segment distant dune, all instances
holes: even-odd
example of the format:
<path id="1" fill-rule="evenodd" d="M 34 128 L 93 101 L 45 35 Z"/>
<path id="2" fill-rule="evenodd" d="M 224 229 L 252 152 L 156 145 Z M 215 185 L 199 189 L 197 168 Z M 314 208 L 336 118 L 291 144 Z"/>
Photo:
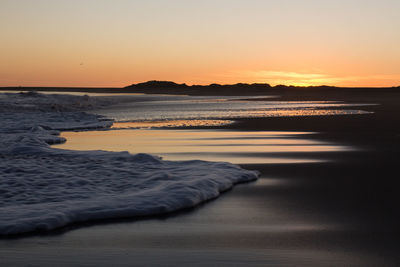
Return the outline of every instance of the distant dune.
<path id="1" fill-rule="evenodd" d="M 209 85 L 194 85 L 180 84 L 170 81 L 158 81 L 155 80 L 146 82 L 134 84 L 121 88 L 105 88 L 83 87 L 0 87 L 0 90 L 17 91 L 46 91 L 69 92 L 107 93 L 136 93 L 159 94 L 174 94 L 197 95 L 279 95 L 284 97 L 301 95 L 303 97 L 310 95 L 316 96 L 321 93 L 331 95 L 361 93 L 367 94 L 371 93 L 396 92 L 400 91 L 400 86 L 396 87 L 365 87 L 361 88 L 353 87 L 315 86 L 304 87 L 298 86 L 292 86 L 280 85 L 272 86 L 266 83 L 254 83 L 252 84 L 242 83 L 223 85 L 214 83 Z"/>

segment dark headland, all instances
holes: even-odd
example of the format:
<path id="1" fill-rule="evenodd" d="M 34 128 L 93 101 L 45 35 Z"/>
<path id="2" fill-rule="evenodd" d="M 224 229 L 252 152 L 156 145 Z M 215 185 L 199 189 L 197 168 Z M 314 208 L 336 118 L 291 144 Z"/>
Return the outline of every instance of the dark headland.
<path id="1" fill-rule="evenodd" d="M 283 97 L 287 95 L 301 95 L 302 98 L 314 97 L 321 93 L 325 96 L 330 96 L 334 97 L 339 94 L 351 94 L 356 93 L 365 94 L 369 94 L 377 92 L 382 93 L 391 93 L 400 91 L 400 86 L 396 87 L 351 87 L 319 86 L 292 86 L 280 85 L 272 86 L 266 83 L 254 83 L 250 84 L 246 83 L 228 84 L 223 85 L 214 83 L 209 85 L 188 85 L 184 83 L 180 84 L 170 81 L 158 81 L 154 80 L 146 82 L 133 84 L 122 88 L 100 87 L 25 87 L 21 86 L 15 87 L 0 87 L 0 91 L 46 91 L 69 92 L 107 93 L 119 93 L 117 94 L 130 93 L 161 94 L 192 95 L 240 95 L 244 96 L 257 95 L 279 95 Z"/>

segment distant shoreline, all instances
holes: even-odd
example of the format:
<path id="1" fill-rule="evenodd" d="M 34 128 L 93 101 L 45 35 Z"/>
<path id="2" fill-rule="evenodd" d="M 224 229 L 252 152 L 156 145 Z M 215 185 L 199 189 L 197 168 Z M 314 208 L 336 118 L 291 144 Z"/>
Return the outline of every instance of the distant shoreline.
<path id="1" fill-rule="evenodd" d="M 113 93 L 117 94 L 130 93 L 161 94 L 196 95 L 279 95 L 291 95 L 300 93 L 303 97 L 312 94 L 324 92 L 329 94 L 334 92 L 339 93 L 352 93 L 361 92 L 365 93 L 388 92 L 396 92 L 400 91 L 400 87 L 345 87 L 323 86 L 310 86 L 306 87 L 298 86 L 287 86 L 283 85 L 271 86 L 268 84 L 255 83 L 251 84 L 242 83 L 227 85 L 214 84 L 206 85 L 194 85 L 178 84 L 173 82 L 163 81 L 149 81 L 149 82 L 133 84 L 129 86 L 121 88 L 105 87 L 27 87 L 23 86 L 15 87 L 0 87 L 0 91 L 38 91 L 73 92 L 102 93 Z"/>

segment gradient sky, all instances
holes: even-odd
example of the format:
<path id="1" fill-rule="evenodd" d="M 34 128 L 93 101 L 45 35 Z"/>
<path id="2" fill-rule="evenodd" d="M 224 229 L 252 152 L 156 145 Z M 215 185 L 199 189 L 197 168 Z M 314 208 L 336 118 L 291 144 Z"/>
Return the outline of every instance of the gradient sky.
<path id="1" fill-rule="evenodd" d="M 0 86 L 85 86 L 118 87 L 149 80 L 170 80 L 192 84 L 251 82 L 264 82 L 274 84 L 313 85 L 322 84 L 344 86 L 400 86 L 400 0 L 184 0 L 0 0 Z"/>

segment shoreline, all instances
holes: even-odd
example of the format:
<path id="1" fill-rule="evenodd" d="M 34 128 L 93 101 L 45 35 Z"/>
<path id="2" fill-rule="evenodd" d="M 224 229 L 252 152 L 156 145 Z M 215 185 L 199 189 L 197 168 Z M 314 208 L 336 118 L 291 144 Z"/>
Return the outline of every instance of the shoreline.
<path id="1" fill-rule="evenodd" d="M 259 172 L 246 170 L 226 162 L 187 161 L 183 162 L 162 161 L 159 157 L 141 153 L 131 154 L 127 152 L 111 152 L 96 150 L 86 151 L 66 150 L 49 147 L 67 140 L 59 135 L 60 131 L 70 130 L 106 128 L 111 126 L 112 120 L 102 120 L 103 116 L 80 111 L 73 107 L 86 107 L 91 105 L 89 98 L 64 95 L 17 94 L 2 98 L 1 104 L 2 110 L 8 109 L 10 111 L 0 113 L 4 127 L 1 131 L 0 161 L 0 173 L 2 177 L 0 184 L 1 197 L 0 202 L 0 236 L 7 236 L 35 232 L 49 231 L 75 223 L 104 219 L 119 218 L 164 214 L 191 207 L 203 202 L 217 197 L 238 183 L 256 180 Z M 23 111 L 12 109 L 24 107 Z"/>
<path id="2" fill-rule="evenodd" d="M 398 197 L 397 190 L 399 184 L 395 176 L 398 168 L 397 158 L 400 146 L 399 95 L 381 97 L 370 95 L 361 98 L 382 105 L 366 107 L 375 114 L 342 116 L 244 119 L 222 128 L 241 131 L 266 130 L 290 130 L 320 132 L 317 136 L 309 137 L 357 147 L 361 150 L 327 154 L 331 161 L 326 163 L 280 164 L 241 164 L 244 168 L 261 170 L 261 177 L 257 182 L 238 186 L 217 200 L 197 207 L 187 213 L 140 221 L 94 225 L 53 236 L 40 236 L 21 238 L 23 242 L 1 243 L 0 254 L 9 257 L 7 263 L 18 265 L 17 257 L 30 255 L 34 262 L 50 266 L 55 264 L 66 265 L 70 263 L 92 263 L 98 265 L 114 263 L 118 266 L 134 261 L 140 264 L 183 263 L 196 265 L 195 259 L 201 259 L 212 264 L 230 265 L 234 262 L 244 266 L 269 263 L 303 266 L 360 265 L 364 266 L 391 265 L 395 266 L 400 260 L 397 254 L 399 243 L 395 235 L 400 221 L 397 210 Z M 75 261 L 69 257 L 77 252 L 83 260 Z M 170 256 L 185 253 L 186 257 L 179 259 Z M 360 102 L 355 95 L 349 100 Z M 78 249 L 76 244 L 85 244 Z M 56 246 L 57 253 L 50 248 Z M 276 228 L 278 224 L 284 228 Z"/>

